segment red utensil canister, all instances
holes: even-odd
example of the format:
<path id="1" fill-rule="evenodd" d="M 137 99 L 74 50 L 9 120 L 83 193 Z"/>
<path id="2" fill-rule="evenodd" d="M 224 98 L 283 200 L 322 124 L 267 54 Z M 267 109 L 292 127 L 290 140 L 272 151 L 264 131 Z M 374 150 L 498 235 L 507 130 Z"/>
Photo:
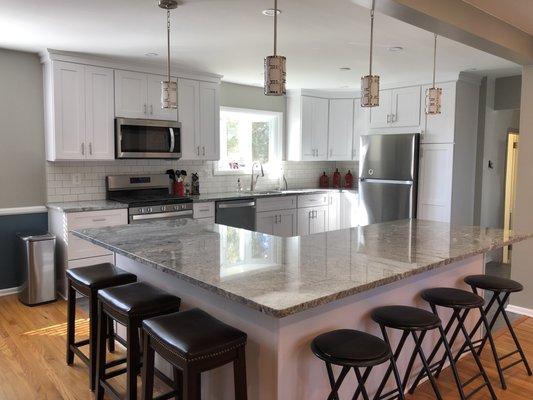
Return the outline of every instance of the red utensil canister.
<path id="1" fill-rule="evenodd" d="M 320 176 L 319 183 L 319 187 L 322 188 L 329 188 L 329 178 L 324 171 L 322 175 Z"/>
<path id="2" fill-rule="evenodd" d="M 333 188 L 340 188 L 341 186 L 341 175 L 337 168 L 333 175 Z"/>
<path id="3" fill-rule="evenodd" d="M 345 176 L 344 181 L 345 185 L 343 186 L 347 189 L 349 189 L 353 188 L 353 175 L 352 175 L 350 170 L 348 170 L 348 172 Z"/>
<path id="4" fill-rule="evenodd" d="M 185 195 L 185 186 L 183 181 L 174 181 L 173 184 L 173 195 L 179 197 L 184 197 Z"/>

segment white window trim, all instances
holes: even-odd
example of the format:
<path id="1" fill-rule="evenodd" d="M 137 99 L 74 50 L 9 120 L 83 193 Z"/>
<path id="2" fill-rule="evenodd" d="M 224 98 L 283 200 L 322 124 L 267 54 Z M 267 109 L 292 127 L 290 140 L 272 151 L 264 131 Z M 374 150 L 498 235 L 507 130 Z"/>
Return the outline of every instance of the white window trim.
<path id="1" fill-rule="evenodd" d="M 277 128 L 277 132 L 275 136 L 273 145 L 274 149 L 274 153 L 278 155 L 278 159 L 271 160 L 272 162 L 281 164 L 283 157 L 283 141 L 284 119 L 284 113 L 282 112 L 265 110 L 220 106 L 220 112 L 226 111 L 233 112 L 274 116 L 278 119 Z M 222 170 L 218 170 L 218 163 L 221 161 L 215 161 L 213 164 L 213 175 L 235 175 L 239 176 L 246 175 L 250 175 L 252 171 L 238 170 L 240 171 Z M 272 170 L 265 165 L 264 171 L 266 176 L 275 175 L 278 173 Z M 218 134 L 222 135 L 222 131 Z"/>

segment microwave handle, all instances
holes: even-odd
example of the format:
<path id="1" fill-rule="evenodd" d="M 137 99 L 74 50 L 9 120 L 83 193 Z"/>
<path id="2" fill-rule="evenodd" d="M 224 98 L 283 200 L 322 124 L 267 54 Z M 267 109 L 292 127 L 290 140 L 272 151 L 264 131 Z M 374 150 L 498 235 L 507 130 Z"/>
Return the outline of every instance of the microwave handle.
<path id="1" fill-rule="evenodd" d="M 170 140 L 170 148 L 169 152 L 173 152 L 174 151 L 175 143 L 175 139 L 174 130 L 173 128 L 169 128 Z"/>

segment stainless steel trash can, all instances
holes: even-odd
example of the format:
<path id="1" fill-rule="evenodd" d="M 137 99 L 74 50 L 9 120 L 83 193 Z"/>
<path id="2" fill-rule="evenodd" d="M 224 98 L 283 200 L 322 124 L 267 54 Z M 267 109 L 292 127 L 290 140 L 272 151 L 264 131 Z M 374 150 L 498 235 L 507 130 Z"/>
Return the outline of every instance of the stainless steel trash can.
<path id="1" fill-rule="evenodd" d="M 19 300 L 25 304 L 31 306 L 56 300 L 56 283 L 55 260 L 55 236 L 49 233 L 35 235 L 27 234 L 18 234 L 20 250 L 22 273 L 22 285 L 19 294 Z"/>

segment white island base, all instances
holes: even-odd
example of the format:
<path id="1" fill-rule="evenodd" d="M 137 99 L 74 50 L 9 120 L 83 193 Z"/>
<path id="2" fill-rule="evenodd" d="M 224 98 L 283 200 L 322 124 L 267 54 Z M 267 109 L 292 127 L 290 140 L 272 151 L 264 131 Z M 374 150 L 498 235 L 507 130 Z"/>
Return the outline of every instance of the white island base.
<path id="1" fill-rule="evenodd" d="M 315 336 L 326 331 L 343 328 L 359 329 L 381 337 L 379 327 L 370 319 L 370 313 L 373 308 L 385 305 L 408 305 L 430 309 L 419 295 L 422 290 L 433 287 L 456 287 L 470 290 L 463 282 L 463 276 L 484 273 L 484 255 L 478 255 L 379 287 L 282 318 L 275 318 L 244 305 L 195 286 L 169 274 L 140 263 L 116 253 L 116 266 L 138 275 L 138 279 L 149 283 L 180 297 L 182 301 L 182 309 L 198 307 L 227 323 L 248 333 L 248 343 L 246 347 L 248 390 L 248 399 L 253 400 L 325 400 L 330 390 L 324 363 L 314 356 L 310 349 L 310 343 Z M 233 371 L 231 364 L 202 374 L 202 400 L 234 400 Z M 354 374 L 350 372 L 339 392 L 341 399 L 351 398 L 356 387 Z M 367 383 L 369 394 L 374 392 L 385 370 L 383 366 L 374 369 Z M 402 376 L 413 348 L 412 340 L 408 340 L 398 364 L 399 370 Z M 428 356 L 437 340 L 435 332 L 425 338 L 424 349 Z M 402 333 L 391 330 L 389 336 L 395 345 Z M 467 323 L 470 328 L 478 317 L 478 312 L 472 312 Z M 450 313 L 443 310 L 441 317 L 445 324 Z"/>

